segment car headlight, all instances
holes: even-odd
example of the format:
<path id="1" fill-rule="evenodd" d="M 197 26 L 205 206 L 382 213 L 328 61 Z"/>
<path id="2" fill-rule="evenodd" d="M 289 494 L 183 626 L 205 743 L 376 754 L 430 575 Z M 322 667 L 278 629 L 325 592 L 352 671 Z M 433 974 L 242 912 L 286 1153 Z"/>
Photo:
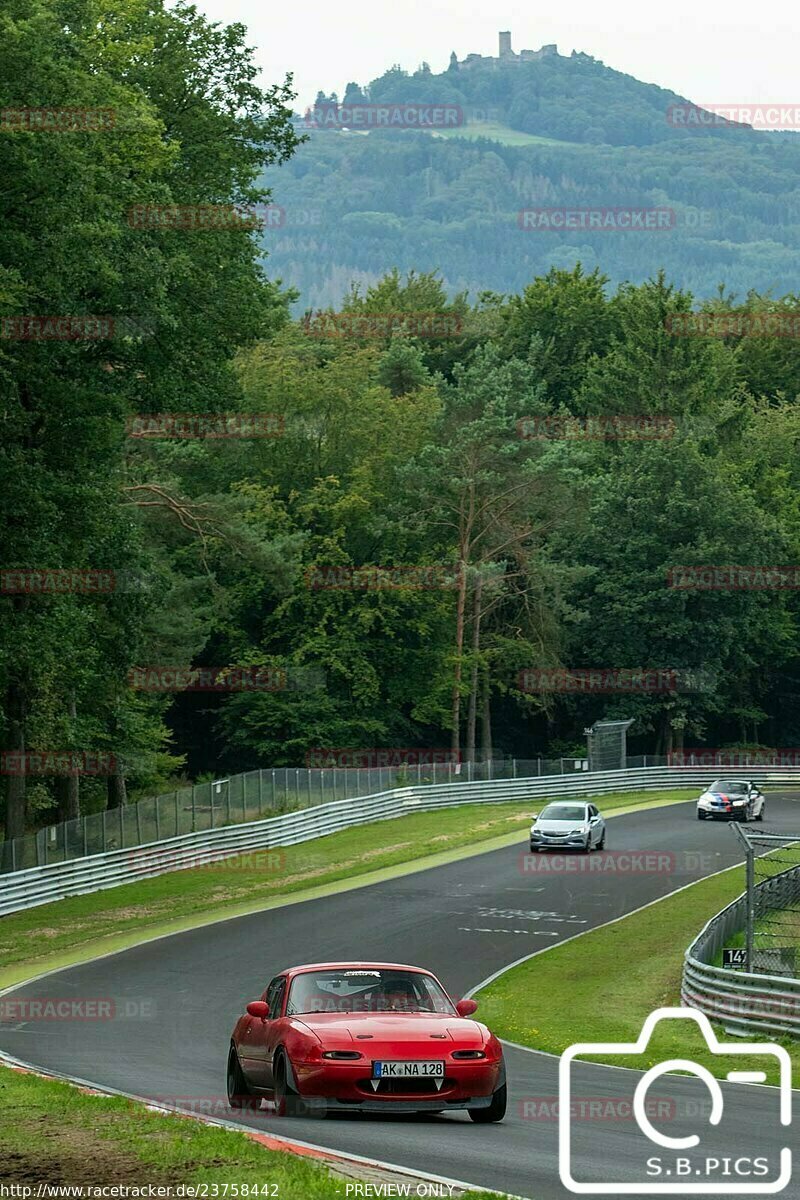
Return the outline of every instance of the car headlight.
<path id="1" fill-rule="evenodd" d="M 531 836 L 534 838 L 540 838 L 542 835 L 540 831 L 536 829 L 532 829 L 531 832 Z"/>
<path id="2" fill-rule="evenodd" d="M 744 799 L 740 799 L 742 800 L 735 800 L 732 802 L 734 806 L 742 806 L 746 804 L 748 802 Z"/>
<path id="3" fill-rule="evenodd" d="M 570 836 L 582 835 L 587 831 L 585 827 L 581 827 L 570 831 Z"/>

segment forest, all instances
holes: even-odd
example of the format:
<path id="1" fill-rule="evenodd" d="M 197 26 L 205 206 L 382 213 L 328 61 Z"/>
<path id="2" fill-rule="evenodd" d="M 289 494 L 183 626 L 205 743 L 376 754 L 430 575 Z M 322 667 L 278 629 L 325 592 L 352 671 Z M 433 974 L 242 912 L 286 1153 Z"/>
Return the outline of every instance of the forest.
<path id="1" fill-rule="evenodd" d="M 114 113 L 114 121 L 81 133 L 19 128 L 1 135 L 4 225 L 0 254 L 1 467 L 0 674 L 5 835 L 166 790 L 178 781 L 266 766 L 302 765 L 320 747 L 448 747 L 456 755 L 570 755 L 582 748 L 584 726 L 605 716 L 633 718 L 633 752 L 665 753 L 688 746 L 797 746 L 800 651 L 796 565 L 800 562 L 800 359 L 798 294 L 762 287 L 760 268 L 694 290 L 642 240 L 640 269 L 624 280 L 602 254 L 530 273 L 516 289 L 451 290 L 442 270 L 398 256 L 373 283 L 352 277 L 335 308 L 289 285 L 253 221 L 132 222 L 132 209 L 247 211 L 279 200 L 264 185 L 313 155 L 337 157 L 321 134 L 298 146 L 291 79 L 262 90 L 242 26 L 212 26 L 189 5 L 167 9 L 124 0 L 99 24 L 90 0 L 11 0 L 2 17 L 2 106 L 67 104 Z M 429 207 L 431 225 L 447 230 L 414 179 L 397 173 L 397 155 L 427 159 L 422 135 L 396 144 L 369 136 L 352 153 L 384 155 L 384 187 Z M 789 145 L 763 151 L 738 131 L 736 144 L 704 138 L 738 170 L 762 154 L 789 196 Z M 474 156 L 475 177 L 500 178 L 484 157 L 512 152 L 449 144 L 443 154 Z M 356 213 L 340 223 L 366 255 L 380 228 Z M 764 182 L 759 191 L 767 224 L 784 203 Z M 111 767 L 58 772 L 65 753 Z M 691 322 L 691 313 L 729 314 L 729 323 Z M 642 672 L 661 681 L 654 688 L 629 686 Z M 603 687 L 569 684 L 601 672 Z M 665 139 L 657 152 L 677 155 L 677 139 Z M 703 207 L 706 184 L 698 182 L 691 201 Z"/>

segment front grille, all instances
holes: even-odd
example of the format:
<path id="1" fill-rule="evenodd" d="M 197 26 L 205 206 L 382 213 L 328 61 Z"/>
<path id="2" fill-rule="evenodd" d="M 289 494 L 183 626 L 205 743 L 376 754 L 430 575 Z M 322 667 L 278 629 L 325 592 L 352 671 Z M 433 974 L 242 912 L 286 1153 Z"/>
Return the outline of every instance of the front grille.
<path id="1" fill-rule="evenodd" d="M 434 1079 L 430 1078 L 413 1079 L 409 1078 L 386 1078 L 379 1081 L 377 1089 L 373 1089 L 372 1082 L 368 1079 L 361 1079 L 356 1086 L 368 1096 L 381 1095 L 438 1095 L 442 1091 L 446 1091 L 453 1086 L 453 1080 L 445 1078 L 442 1082 L 441 1088 L 437 1088 Z"/>

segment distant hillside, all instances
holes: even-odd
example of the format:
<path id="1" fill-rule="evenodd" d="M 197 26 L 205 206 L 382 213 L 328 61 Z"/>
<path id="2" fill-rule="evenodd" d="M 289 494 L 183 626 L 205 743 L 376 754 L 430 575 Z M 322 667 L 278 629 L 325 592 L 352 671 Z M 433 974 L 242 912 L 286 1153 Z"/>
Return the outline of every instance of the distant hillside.
<path id="1" fill-rule="evenodd" d="M 425 67 L 411 75 L 395 67 L 363 89 L 349 83 L 342 101 L 367 100 L 372 103 L 459 105 L 465 115 L 464 127 L 430 132 L 374 130 L 367 134 L 315 128 L 290 162 L 267 176 L 276 203 L 286 210 L 285 226 L 265 232 L 269 274 L 301 290 L 300 308 L 337 305 L 352 280 L 373 282 L 392 267 L 440 270 L 449 291 L 516 291 L 552 266 L 599 265 L 613 282 L 642 280 L 663 266 L 671 280 L 705 298 L 722 282 L 739 295 L 751 288 L 780 294 L 796 287 L 800 264 L 800 134 L 763 133 L 732 124 L 685 132 L 666 119 L 669 106 L 685 104 L 683 97 L 614 70 L 584 54 L 550 55 L 532 63 L 459 65 L 437 75 Z M 673 210 L 672 227 L 653 231 L 580 228 L 522 230 L 518 224 L 521 208 L 665 208 Z M 319 102 L 336 103 L 337 97 L 320 95 Z"/>

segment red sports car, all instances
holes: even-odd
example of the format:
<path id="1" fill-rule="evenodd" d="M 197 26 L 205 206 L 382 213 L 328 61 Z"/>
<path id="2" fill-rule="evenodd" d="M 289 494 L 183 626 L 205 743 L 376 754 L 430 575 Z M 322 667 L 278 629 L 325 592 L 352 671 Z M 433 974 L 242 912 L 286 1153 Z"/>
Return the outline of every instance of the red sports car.
<path id="1" fill-rule="evenodd" d="M 477 1007 L 475 1000 L 453 1002 L 434 975 L 418 967 L 383 963 L 353 962 L 306 965 L 283 971 L 270 982 L 259 1001 L 251 1002 L 233 1030 L 227 1064 L 227 1097 L 232 1108 L 259 1106 L 261 1097 L 271 1098 L 279 1115 L 333 1111 L 388 1112 L 407 1111 L 441 1112 L 466 1109 L 473 1121 L 484 1123 L 502 1120 L 506 1109 L 506 1074 L 501 1045 L 487 1027 L 471 1018 Z"/>

